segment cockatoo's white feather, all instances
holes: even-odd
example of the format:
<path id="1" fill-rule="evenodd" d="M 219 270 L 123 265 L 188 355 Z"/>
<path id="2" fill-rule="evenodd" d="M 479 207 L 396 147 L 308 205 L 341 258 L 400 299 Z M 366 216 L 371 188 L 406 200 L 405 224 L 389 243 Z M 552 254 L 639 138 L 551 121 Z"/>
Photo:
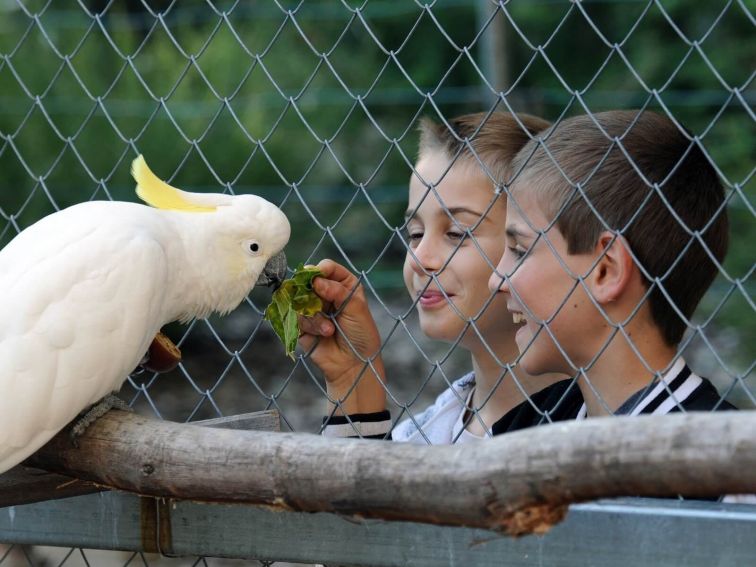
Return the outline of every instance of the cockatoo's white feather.
<path id="1" fill-rule="evenodd" d="M 236 307 L 253 287 L 269 259 L 280 252 L 289 238 L 290 225 L 279 208 L 258 197 L 218 195 L 224 203 L 213 212 L 162 210 L 138 204 L 119 202 L 92 202 L 79 204 L 49 216 L 26 229 L 0 251 L 0 392 L 0 472 L 7 470 L 38 449 L 85 408 L 121 386 L 128 374 L 137 366 L 158 330 L 168 322 L 206 316 L 214 311 L 224 313 Z M 258 254 L 250 253 L 251 241 L 258 243 Z"/>

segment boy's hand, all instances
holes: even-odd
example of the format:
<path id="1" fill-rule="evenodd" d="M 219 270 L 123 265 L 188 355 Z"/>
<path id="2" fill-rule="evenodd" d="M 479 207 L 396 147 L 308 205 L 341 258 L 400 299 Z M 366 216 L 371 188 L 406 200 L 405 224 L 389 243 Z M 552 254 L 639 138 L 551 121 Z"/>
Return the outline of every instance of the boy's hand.
<path id="1" fill-rule="evenodd" d="M 301 334 L 299 344 L 307 352 L 311 351 L 310 358 L 320 369 L 325 377 L 329 395 L 333 400 L 342 400 L 343 413 L 371 413 L 385 410 L 385 392 L 382 385 L 385 381 L 385 373 L 381 356 L 376 357 L 369 368 L 364 361 L 375 355 L 380 350 L 381 340 L 376 325 L 368 306 L 363 287 L 356 276 L 343 266 L 331 260 L 323 260 L 317 266 L 323 274 L 315 278 L 312 283 L 314 292 L 324 301 L 324 312 L 337 312 L 335 319 L 338 325 L 338 329 L 330 319 L 320 314 L 310 318 L 300 316 L 299 323 Z M 356 380 L 360 380 L 351 392 L 349 392 Z"/>

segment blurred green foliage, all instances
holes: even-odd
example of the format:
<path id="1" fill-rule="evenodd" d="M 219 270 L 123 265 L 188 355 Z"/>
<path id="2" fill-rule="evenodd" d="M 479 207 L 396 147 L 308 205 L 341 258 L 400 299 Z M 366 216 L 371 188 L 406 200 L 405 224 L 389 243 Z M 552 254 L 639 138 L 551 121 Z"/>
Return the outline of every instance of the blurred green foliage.
<path id="1" fill-rule="evenodd" d="M 156 173 L 176 185 L 193 190 L 255 192 L 281 205 L 295 229 L 288 253 L 293 264 L 332 256 L 368 273 L 373 286 L 385 293 L 400 290 L 403 247 L 394 230 L 402 225 L 406 187 L 416 150 L 415 120 L 422 114 L 436 118 L 474 111 L 511 108 L 555 120 L 564 115 L 615 108 L 663 107 L 700 138 L 731 192 L 732 246 L 723 273 L 704 302 L 699 320 L 713 317 L 713 325 L 738 329 L 741 353 L 750 364 L 756 342 L 752 243 L 756 238 L 753 207 L 754 123 L 752 112 L 754 60 L 753 17 L 742 2 L 675 0 L 660 2 L 609 0 L 584 1 L 540 0 L 507 3 L 507 12 L 493 15 L 488 2 L 446 0 L 425 3 L 378 1 L 238 2 L 150 1 L 152 14 L 141 2 L 88 2 L 88 11 L 75 1 L 0 4 L 0 246 L 42 215 L 86 199 L 135 199 L 128 166 L 137 153 L 143 153 Z"/>

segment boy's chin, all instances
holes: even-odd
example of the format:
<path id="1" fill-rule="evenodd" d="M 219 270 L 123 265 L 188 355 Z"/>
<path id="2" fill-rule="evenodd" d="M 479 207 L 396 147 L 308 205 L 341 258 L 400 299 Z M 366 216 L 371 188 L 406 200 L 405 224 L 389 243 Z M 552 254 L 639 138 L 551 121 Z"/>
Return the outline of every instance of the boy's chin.
<path id="1" fill-rule="evenodd" d="M 533 352 L 532 346 L 528 351 L 523 354 L 518 361 L 518 366 L 528 374 L 534 376 L 555 372 L 562 372 L 561 365 L 558 365 L 536 352 Z"/>
<path id="2" fill-rule="evenodd" d="M 420 327 L 424 335 L 429 339 L 446 343 L 452 343 L 457 341 L 459 335 L 441 328 L 430 325 Z"/>
<path id="3" fill-rule="evenodd" d="M 421 331 L 427 338 L 444 342 L 453 342 L 457 340 L 464 329 L 464 324 L 456 322 L 450 317 L 429 316 L 421 314 L 419 321 Z"/>

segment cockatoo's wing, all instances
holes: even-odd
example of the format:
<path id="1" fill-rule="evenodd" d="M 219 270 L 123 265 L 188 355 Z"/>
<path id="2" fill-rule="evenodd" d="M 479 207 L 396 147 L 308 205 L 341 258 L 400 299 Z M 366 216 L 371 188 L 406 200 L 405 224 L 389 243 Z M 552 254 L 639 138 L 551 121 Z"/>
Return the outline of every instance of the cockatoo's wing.
<path id="1" fill-rule="evenodd" d="M 18 463 L 39 448 L 83 409 L 119 387 L 138 363 L 161 324 L 161 309 L 167 270 L 164 250 L 150 230 L 140 230 L 139 224 L 146 208 L 134 204 L 101 202 L 79 205 L 45 218 L 25 231 L 0 252 L 0 418 L 0 473 Z"/>

